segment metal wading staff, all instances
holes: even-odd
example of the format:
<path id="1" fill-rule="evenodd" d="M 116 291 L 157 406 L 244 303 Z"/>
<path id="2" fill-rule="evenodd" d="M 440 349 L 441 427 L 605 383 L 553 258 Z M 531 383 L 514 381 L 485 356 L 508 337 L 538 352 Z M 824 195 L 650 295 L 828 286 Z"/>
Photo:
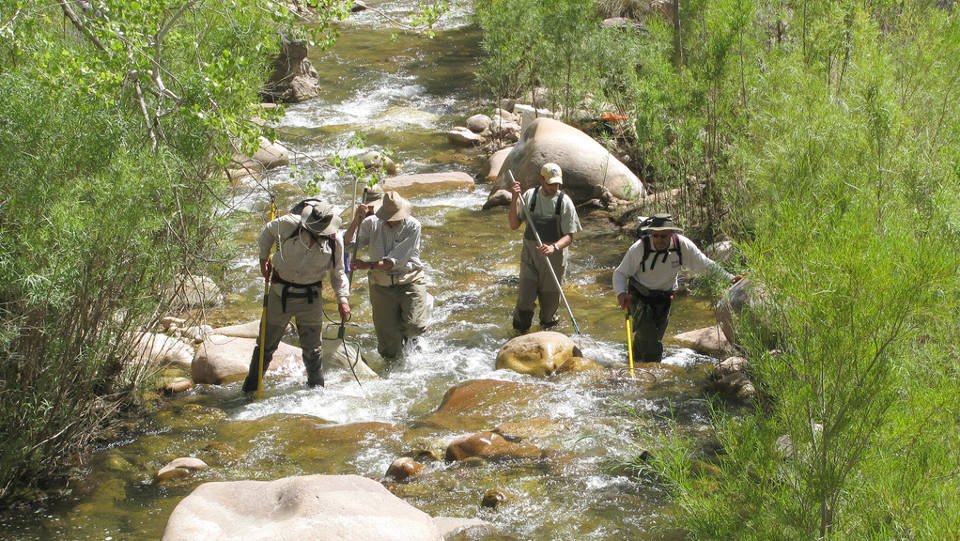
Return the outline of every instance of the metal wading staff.
<path id="1" fill-rule="evenodd" d="M 354 234 L 356 236 L 353 251 L 346 263 L 347 267 L 348 287 L 349 292 L 352 288 L 352 278 L 353 276 L 352 263 L 356 258 L 359 245 L 359 225 Z M 362 390 L 362 385 L 355 371 L 355 367 L 360 361 L 360 349 L 358 345 L 356 349 L 356 354 L 354 360 L 349 363 L 351 372 Z M 345 327 L 347 320 L 341 317 L 341 323 L 338 330 L 337 338 L 340 340 L 345 352 L 348 350 L 345 340 Z M 351 208 L 352 210 L 351 219 L 354 219 L 356 208 L 356 197 L 358 180 L 355 176 L 353 199 Z M 365 184 L 363 191 L 363 197 L 365 202 L 368 188 Z"/>
<path id="2" fill-rule="evenodd" d="M 545 256 L 541 256 L 546 259 L 547 267 L 553 280 L 559 291 L 562 299 L 575 330 L 576 334 L 581 335 L 581 332 L 572 312 L 561 285 L 549 258 Z M 519 196 L 520 203 L 523 207 L 523 213 L 528 226 L 533 232 L 538 248 L 543 245 L 531 217 L 522 193 Z M 512 171 L 508 169 L 508 173 L 512 182 L 516 182 L 514 177 Z"/>
<path id="3" fill-rule="evenodd" d="M 635 377 L 634 364 L 634 358 L 632 348 L 632 329 L 631 314 L 628 305 L 625 316 L 627 344 L 628 350 L 629 368 L 631 377 Z"/>
<path id="4" fill-rule="evenodd" d="M 259 333 L 259 359 L 256 400 L 260 400 L 262 396 L 262 387 L 265 341 L 265 333 L 267 310 L 271 280 L 271 276 L 264 277 L 265 283 L 262 312 Z M 273 196 L 271 194 L 269 223 L 273 221 L 275 217 L 275 204 Z M 269 265 L 270 255 L 268 255 L 267 261 Z"/>

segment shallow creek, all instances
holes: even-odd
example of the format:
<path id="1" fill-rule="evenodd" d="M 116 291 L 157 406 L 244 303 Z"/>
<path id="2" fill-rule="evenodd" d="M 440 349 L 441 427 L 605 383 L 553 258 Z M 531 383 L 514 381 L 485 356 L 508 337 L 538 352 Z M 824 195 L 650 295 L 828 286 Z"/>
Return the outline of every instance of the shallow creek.
<path id="1" fill-rule="evenodd" d="M 544 380 L 493 369 L 497 351 L 511 336 L 510 315 L 515 298 L 521 234 L 508 228 L 505 207 L 481 211 L 489 186 L 479 183 L 475 190 L 411 196 L 423 228 L 423 255 L 435 304 L 434 323 L 416 350 L 387 371 L 377 356 L 365 278 L 358 272 L 351 299 L 355 324 L 346 331 L 385 378 L 358 384 L 349 373 L 331 375 L 324 390 L 306 390 L 302 373 L 266 380 L 263 401 L 244 399 L 236 382 L 222 386 L 201 385 L 172 399 L 143 423 L 141 435 L 106 446 L 90 458 L 88 477 L 65 498 L 28 517 L 6 517 L 0 524 L 0 538 L 14 539 L 158 539 L 174 506 L 202 482 L 247 479 L 270 480 L 292 475 L 353 473 L 381 479 L 395 457 L 418 453 L 430 472 L 416 481 L 392 487 L 396 494 L 430 515 L 482 518 L 518 540 L 664 539 L 665 497 L 658 484 L 604 472 L 604 464 L 631 458 L 653 443 L 653 424 L 672 418 L 685 433 L 696 434 L 709 431 L 708 412 L 700 393 L 708 358 L 670 344 L 664 364 L 650 368 L 649 376 L 630 380 L 615 368 L 626 363 L 623 320 L 610 288 L 611 274 L 631 239 L 617 236 L 604 215 L 581 216 L 586 230 L 574 240 L 566 293 L 584 336 L 575 337 L 585 355 L 611 368 L 601 375 L 585 373 Z M 350 207 L 353 185 L 323 165 L 331 155 L 350 153 L 348 142 L 355 133 L 366 135 L 369 148 L 391 148 L 406 174 L 459 169 L 477 177 L 481 173 L 482 155 L 450 145 L 443 132 L 479 110 L 473 71 L 479 51 L 479 32 L 469 24 L 466 7 L 455 7 L 434 39 L 401 35 L 394 42 L 383 18 L 369 11 L 345 22 L 334 50 L 312 56 L 324 89 L 320 98 L 290 107 L 277 128 L 281 142 L 294 153 L 295 175 L 288 169 L 271 172 L 262 184 L 279 192 L 278 205 L 284 209 L 301 196 L 305 177 L 321 176 L 320 195 L 344 210 Z M 261 185 L 237 187 L 230 202 L 240 251 L 228 270 L 226 305 L 205 314 L 214 327 L 258 318 L 262 282 L 257 276 L 253 239 L 264 223 L 268 198 Z M 454 436 L 517 422 L 548 458 L 500 463 L 443 463 L 443 448 Z M 475 380 L 499 380 L 484 407 L 441 427 L 425 421 L 452 386 Z M 684 297 L 677 300 L 667 336 L 714 323 L 708 299 Z M 153 474 L 173 458 L 194 455 L 212 466 L 190 478 L 164 486 L 153 485 Z M 494 510 L 480 506 L 480 500 L 490 488 L 510 493 L 509 502 Z M 404 17 L 414 2 L 370 3 L 395 19 Z M 638 420 L 624 410 L 625 403 L 650 416 Z M 568 317 L 558 331 L 574 336 Z M 327 314 L 337 313 L 325 288 Z"/>

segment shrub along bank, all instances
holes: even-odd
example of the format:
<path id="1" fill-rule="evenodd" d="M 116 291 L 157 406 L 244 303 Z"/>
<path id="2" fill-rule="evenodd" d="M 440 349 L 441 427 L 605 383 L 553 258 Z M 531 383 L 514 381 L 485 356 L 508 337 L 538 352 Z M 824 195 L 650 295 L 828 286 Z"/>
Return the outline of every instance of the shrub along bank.
<path id="1" fill-rule="evenodd" d="M 695 454 L 691 443 L 668 437 L 658 466 L 675 497 L 674 520 L 695 539 L 781 539 L 950 538 L 960 527 L 960 445 L 960 393 L 958 255 L 960 246 L 960 63 L 960 12 L 948 2 L 847 1 L 843 2 L 679 1 L 679 17 L 646 10 L 642 31 L 603 28 L 592 1 L 563 0 L 555 11 L 526 0 L 478 0 L 478 21 L 486 30 L 483 79 L 499 94 L 519 93 L 537 84 L 565 90 L 564 83 L 631 116 L 628 143 L 646 181 L 658 188 L 684 186 L 691 192 L 682 211 L 687 228 L 696 227 L 704 237 L 725 231 L 736 239 L 754 278 L 768 293 L 764 316 L 779 332 L 774 355 L 749 327 L 740 330 L 761 400 L 754 411 L 716 416 L 716 430 L 724 454 L 710 458 L 716 467 L 691 469 Z M 553 47 L 556 42 L 605 43 L 605 47 Z M 546 25 L 556 17 L 569 17 L 574 24 L 556 24 Z M 511 13 L 530 13 L 510 27 Z"/>
<path id="2" fill-rule="evenodd" d="M 215 3 L 109 0 L 98 2 L 53 4 L 28 0 L 6 4 L 0 13 L 0 153 L 0 380 L 0 500 L 4 505 L 46 486 L 80 459 L 115 412 L 135 401 L 137 385 L 149 372 L 146 366 L 130 362 L 129 332 L 152 324 L 172 301 L 165 292 L 177 274 L 202 271 L 214 252 L 217 225 L 215 206 L 222 185 L 217 179 L 223 163 L 236 150 L 249 150 L 261 130 L 247 121 L 267 73 L 269 56 L 279 50 L 278 30 L 290 27 L 292 17 L 282 5 L 248 0 Z M 318 37 L 328 37 L 325 24 L 318 24 Z M 343 11 L 320 9 L 333 16 Z"/>

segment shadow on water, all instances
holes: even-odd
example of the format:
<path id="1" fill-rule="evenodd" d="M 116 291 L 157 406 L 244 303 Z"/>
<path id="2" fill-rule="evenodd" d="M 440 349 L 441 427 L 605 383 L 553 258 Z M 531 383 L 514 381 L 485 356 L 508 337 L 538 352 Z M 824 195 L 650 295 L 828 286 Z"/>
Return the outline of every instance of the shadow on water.
<path id="1" fill-rule="evenodd" d="M 610 289 L 611 272 L 632 240 L 618 236 L 601 213 L 582 217 L 586 228 L 574 243 L 566 293 L 584 336 L 574 337 L 586 355 L 610 369 L 598 374 L 539 379 L 493 368 L 498 349 L 511 337 L 510 316 L 517 291 L 520 233 L 508 229 L 505 207 L 480 211 L 489 187 L 479 183 L 475 190 L 412 197 L 423 226 L 423 253 L 431 292 L 436 298 L 435 322 L 417 346 L 389 370 L 377 355 L 364 276 L 357 275 L 351 299 L 357 325 L 347 332 L 385 378 L 357 383 L 349 373 L 332 373 L 323 389 L 309 390 L 300 371 L 267 380 L 263 399 L 255 402 L 240 394 L 238 381 L 220 386 L 202 385 L 174 398 L 140 424 L 138 436 L 106 446 L 87 464 L 88 476 L 65 498 L 32 516 L 2 520 L 0 536 L 11 539 L 158 539 L 173 507 L 201 482 L 247 479 L 270 480 L 292 475 L 354 473 L 380 479 L 398 455 L 418 456 L 430 473 L 413 483 L 390 486 L 397 495 L 432 515 L 484 518 L 517 539 L 552 540 L 664 539 L 673 535 L 664 529 L 666 497 L 658 483 L 607 472 L 606 464 L 633 459 L 644 447 L 655 445 L 654 433 L 672 419 L 684 433 L 699 434 L 709 425 L 709 410 L 699 391 L 709 358 L 670 346 L 665 364 L 647 367 L 639 379 L 623 378 L 625 355 L 623 318 Z M 293 150 L 300 177 L 288 169 L 272 171 L 262 183 L 272 189 L 288 184 L 278 201 L 286 207 L 302 196 L 303 178 L 322 177 L 319 194 L 344 210 L 351 205 L 352 183 L 333 174 L 325 159 L 344 150 L 353 133 L 365 134 L 371 148 L 391 147 L 406 173 L 456 169 L 478 175 L 479 151 L 451 148 L 443 132 L 477 111 L 473 70 L 479 51 L 479 31 L 459 20 L 442 28 L 434 40 L 403 33 L 397 38 L 371 13 L 346 24 L 334 50 L 313 56 L 325 92 L 316 100 L 291 106 L 277 128 L 282 143 Z M 239 247 L 225 283 L 226 305 L 207 314 L 215 326 L 257 319 L 262 292 L 253 240 L 263 225 L 268 196 L 261 185 L 237 187 L 229 203 L 239 224 L 233 241 Z M 520 423 L 534 432 L 528 440 L 543 451 L 541 458 L 508 462 L 444 463 L 442 450 L 455 436 L 505 423 Z M 450 388 L 475 381 L 492 388 L 490 401 L 473 414 L 439 421 L 432 416 Z M 681 298 L 677 302 L 667 335 L 713 324 L 713 312 L 705 299 Z M 166 485 L 153 484 L 154 472 L 181 455 L 202 458 L 211 468 L 189 478 Z M 510 494 L 509 502 L 495 510 L 480 506 L 480 500 L 489 488 Z M 393 14 L 409 11 L 411 2 L 385 2 L 377 5 Z M 619 404 L 628 404 L 648 417 L 635 419 Z M 570 335 L 574 330 L 566 316 L 558 331 Z M 326 312 L 337 313 L 327 291 Z"/>

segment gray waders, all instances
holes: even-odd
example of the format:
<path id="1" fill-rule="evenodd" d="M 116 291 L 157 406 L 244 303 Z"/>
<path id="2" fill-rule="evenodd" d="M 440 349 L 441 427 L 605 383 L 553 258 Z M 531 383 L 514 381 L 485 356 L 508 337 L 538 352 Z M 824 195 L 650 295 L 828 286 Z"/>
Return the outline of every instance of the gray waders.
<path id="1" fill-rule="evenodd" d="M 263 337 L 259 337 L 252 356 L 248 374 L 243 384 L 243 392 L 256 392 L 260 344 L 264 343 L 263 372 L 265 373 L 291 318 L 295 319 L 309 386 L 323 386 L 324 382 L 322 372 L 322 344 L 323 303 L 320 284 L 301 285 L 275 280 L 268 297 Z"/>
<path id="2" fill-rule="evenodd" d="M 556 251 L 548 257 L 541 256 L 537 251 L 536 237 L 528 225 L 525 229 L 521 259 L 521 268 L 519 278 L 519 292 L 513 318 L 513 328 L 520 332 L 528 331 L 532 323 L 534 309 L 538 300 L 540 307 L 540 323 L 545 328 L 553 327 L 559 322 L 557 312 L 561 299 L 561 291 L 553 280 L 546 265 L 551 264 L 556 274 L 559 284 L 563 284 L 567 260 L 567 249 Z M 560 226 L 562 202 L 565 194 L 560 192 L 556 211 L 553 216 L 545 218 L 535 216 L 534 211 L 537 193 L 535 189 L 529 209 L 524 209 L 530 215 L 543 244 L 552 244 L 563 236 Z"/>
<path id="3" fill-rule="evenodd" d="M 427 325 L 429 305 L 425 281 L 421 278 L 409 283 L 394 285 L 377 285 L 371 281 L 369 285 L 370 297 L 373 314 L 373 319 L 378 341 L 378 351 L 384 359 L 391 360 L 398 358 L 406 341 L 425 332 Z"/>

